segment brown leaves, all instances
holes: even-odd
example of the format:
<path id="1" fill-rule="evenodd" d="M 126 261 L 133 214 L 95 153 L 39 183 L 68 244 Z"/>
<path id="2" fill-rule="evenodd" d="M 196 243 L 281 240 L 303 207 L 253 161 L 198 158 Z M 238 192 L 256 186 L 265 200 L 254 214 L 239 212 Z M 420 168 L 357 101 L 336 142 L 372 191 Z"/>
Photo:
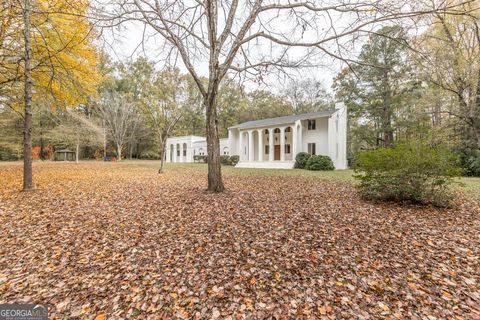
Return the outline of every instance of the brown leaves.
<path id="1" fill-rule="evenodd" d="M 227 193 L 221 194 L 205 194 L 205 172 L 203 166 L 170 167 L 163 176 L 155 174 L 156 168 L 148 162 L 129 164 L 90 163 L 81 165 L 59 164 L 36 165 L 36 181 L 40 181 L 43 188 L 27 195 L 13 190 L 20 183 L 21 169 L 0 167 L 0 176 L 9 178 L 0 188 L 0 303 L 18 302 L 24 299 L 41 302 L 49 301 L 53 318 L 121 319 L 125 318 L 196 319 L 266 319 L 357 319 L 377 318 L 402 319 L 407 318 L 468 319 L 479 314 L 480 299 L 478 266 L 480 262 L 480 222 L 478 204 L 465 202 L 460 209 L 443 210 L 361 202 L 348 183 L 299 177 L 294 172 L 254 171 L 226 168 Z"/>

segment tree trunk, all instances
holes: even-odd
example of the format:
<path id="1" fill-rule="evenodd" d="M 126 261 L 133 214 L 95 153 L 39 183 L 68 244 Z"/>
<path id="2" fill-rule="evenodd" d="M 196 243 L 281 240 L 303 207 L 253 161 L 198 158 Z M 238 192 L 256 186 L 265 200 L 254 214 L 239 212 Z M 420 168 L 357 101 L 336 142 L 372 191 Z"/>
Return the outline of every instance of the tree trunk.
<path id="1" fill-rule="evenodd" d="M 472 118 L 473 125 L 473 129 L 476 142 L 476 146 L 480 149 L 480 67 L 477 72 L 477 83 L 475 97 L 474 109 L 472 113 L 473 114 Z M 478 33 L 478 28 L 477 31 Z"/>
<path id="2" fill-rule="evenodd" d="M 80 137 L 78 133 L 77 134 L 76 148 L 75 157 L 75 161 L 78 165 L 79 161 L 79 157 L 80 141 Z"/>
<path id="3" fill-rule="evenodd" d="M 224 186 L 221 172 L 220 153 L 219 137 L 218 136 L 217 115 L 215 103 L 217 91 L 216 88 L 211 90 L 211 91 L 207 97 L 205 104 L 206 112 L 206 129 L 207 137 L 208 181 L 208 191 L 217 192 L 224 192 Z"/>
<path id="4" fill-rule="evenodd" d="M 117 159 L 118 161 L 122 160 L 122 148 L 121 146 L 117 144 Z"/>
<path id="5" fill-rule="evenodd" d="M 166 144 L 166 139 L 167 135 L 166 134 L 163 138 L 162 136 L 160 142 L 161 140 L 160 157 L 160 162 L 161 160 L 160 167 L 158 173 L 162 173 L 165 171 L 163 170 L 165 158 Z"/>
<path id="6" fill-rule="evenodd" d="M 105 122 L 104 120 L 102 121 L 103 125 L 103 148 L 104 146 L 103 155 L 104 161 L 105 161 L 107 154 L 107 138 Z"/>
<path id="7" fill-rule="evenodd" d="M 392 125 L 392 120 L 390 100 L 391 92 L 389 81 L 388 71 L 385 69 L 383 73 L 384 98 L 383 103 L 382 125 L 383 137 L 384 147 L 388 148 L 392 147 L 394 138 L 393 134 Z"/>
<path id="8" fill-rule="evenodd" d="M 32 143 L 31 139 L 32 113 L 32 86 L 31 63 L 31 53 L 30 30 L 30 0 L 24 0 L 24 8 L 23 13 L 24 23 L 25 61 L 25 65 L 24 76 L 25 80 L 24 87 L 24 95 L 25 108 L 24 121 L 23 154 L 24 160 L 23 185 L 23 190 L 26 191 L 33 189 L 32 166 Z"/>
<path id="9" fill-rule="evenodd" d="M 45 160 L 45 156 L 43 134 L 43 127 L 42 116 L 40 113 L 40 119 L 39 123 L 40 129 L 40 158 L 43 162 Z"/>

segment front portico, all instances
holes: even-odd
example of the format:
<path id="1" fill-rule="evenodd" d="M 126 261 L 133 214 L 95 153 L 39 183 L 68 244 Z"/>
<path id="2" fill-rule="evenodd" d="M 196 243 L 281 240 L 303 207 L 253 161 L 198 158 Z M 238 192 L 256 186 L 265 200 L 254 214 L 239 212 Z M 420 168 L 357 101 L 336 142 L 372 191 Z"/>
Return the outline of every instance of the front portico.
<path id="1" fill-rule="evenodd" d="M 300 142 L 298 140 L 298 130 L 302 123 L 293 123 L 288 125 L 267 127 L 252 129 L 238 129 L 238 145 L 236 149 L 240 159 L 239 167 L 247 167 L 268 168 L 272 167 L 279 168 L 291 168 L 294 163 L 297 146 Z M 231 130 L 229 134 L 233 134 Z"/>

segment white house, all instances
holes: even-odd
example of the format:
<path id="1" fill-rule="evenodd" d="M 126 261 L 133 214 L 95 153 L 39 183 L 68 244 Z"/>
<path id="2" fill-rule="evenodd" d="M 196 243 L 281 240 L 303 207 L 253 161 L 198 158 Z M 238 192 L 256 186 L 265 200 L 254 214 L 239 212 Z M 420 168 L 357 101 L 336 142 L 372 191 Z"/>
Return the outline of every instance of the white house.
<path id="1" fill-rule="evenodd" d="M 187 136 L 175 137 L 167 138 L 166 145 L 166 162 L 194 162 L 194 155 L 207 155 L 207 145 L 205 137 L 190 135 L 192 136 Z M 229 142 L 228 138 L 224 139 L 220 139 L 220 146 L 221 154 L 230 155 Z"/>
<path id="2" fill-rule="evenodd" d="M 220 144 L 221 154 L 239 155 L 240 160 L 236 167 L 257 168 L 278 168 L 289 169 L 294 167 L 296 153 L 303 152 L 319 155 L 328 155 L 334 163 L 336 169 L 347 169 L 346 147 L 347 113 L 346 107 L 342 103 L 336 105 L 335 109 L 331 110 L 245 122 L 229 128 L 228 139 L 221 139 Z M 187 137 L 176 137 L 167 139 L 167 162 L 192 162 L 194 154 L 206 154 L 206 141 L 204 137 L 189 136 Z"/>

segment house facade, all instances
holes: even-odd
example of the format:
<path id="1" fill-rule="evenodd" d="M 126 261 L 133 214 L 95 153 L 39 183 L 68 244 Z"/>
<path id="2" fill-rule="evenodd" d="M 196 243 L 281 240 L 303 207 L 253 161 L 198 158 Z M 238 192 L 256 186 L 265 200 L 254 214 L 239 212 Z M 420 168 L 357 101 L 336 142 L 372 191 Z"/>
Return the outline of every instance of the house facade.
<path id="1" fill-rule="evenodd" d="M 346 148 L 347 110 L 343 104 L 337 104 L 333 110 L 251 121 L 236 125 L 229 128 L 228 139 L 220 139 L 220 153 L 228 155 L 239 155 L 240 160 L 236 167 L 253 168 L 269 168 L 290 169 L 294 167 L 296 153 L 305 152 L 317 155 L 328 155 L 334 163 L 336 169 L 347 169 Z M 193 162 L 193 154 L 206 154 L 206 139 L 202 137 L 189 136 L 187 137 L 175 137 L 167 140 L 167 162 Z"/>
<path id="2" fill-rule="evenodd" d="M 199 155 L 207 155 L 207 143 L 205 137 L 190 135 L 192 136 L 184 136 L 167 138 L 166 145 L 166 154 L 165 158 L 166 162 L 194 162 L 194 156 Z M 220 139 L 220 150 L 221 154 L 230 155 L 229 141 L 228 137 L 224 139 Z"/>

